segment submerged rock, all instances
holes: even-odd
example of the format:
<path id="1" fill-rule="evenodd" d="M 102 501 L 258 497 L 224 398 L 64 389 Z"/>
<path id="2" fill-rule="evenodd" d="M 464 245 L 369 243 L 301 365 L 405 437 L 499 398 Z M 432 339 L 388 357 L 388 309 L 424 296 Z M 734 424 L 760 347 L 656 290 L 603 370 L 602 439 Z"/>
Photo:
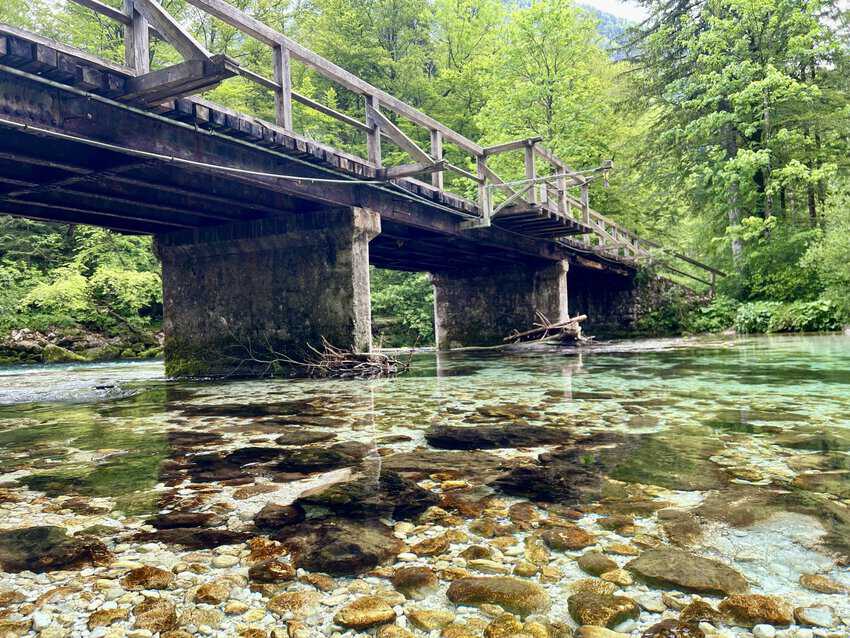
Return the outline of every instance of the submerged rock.
<path id="1" fill-rule="evenodd" d="M 795 608 L 793 612 L 795 620 L 801 625 L 827 628 L 835 626 L 835 611 L 830 605 L 814 605 L 812 606 Z"/>
<path id="2" fill-rule="evenodd" d="M 817 592 L 827 594 L 839 594 L 848 593 L 850 588 L 840 583 L 825 576 L 816 574 L 803 574 L 799 580 L 800 584 L 807 589 Z"/>
<path id="3" fill-rule="evenodd" d="M 431 568 L 424 566 L 415 566 L 411 567 L 403 567 L 395 570 L 392 577 L 391 581 L 395 589 L 409 598 L 420 599 L 433 592 L 438 587 L 439 583 L 438 578 Z"/>
<path id="4" fill-rule="evenodd" d="M 719 607 L 720 611 L 727 623 L 741 627 L 753 627 L 760 624 L 775 625 L 789 625 L 794 622 L 794 611 L 786 601 L 778 596 L 766 596 L 762 594 L 747 594 L 745 595 L 731 596 L 721 601 Z"/>
<path id="5" fill-rule="evenodd" d="M 128 590 L 143 590 L 166 589 L 170 587 L 174 582 L 175 578 L 171 572 L 152 566 L 146 565 L 130 570 L 121 580 L 121 585 Z"/>
<path id="6" fill-rule="evenodd" d="M 319 492 L 297 499 L 295 506 L 314 506 L 326 508 L 336 514 L 355 518 L 374 518 L 392 516 L 398 520 L 415 516 L 439 502 L 440 498 L 437 494 L 422 488 L 412 481 L 391 470 L 382 470 L 378 479 L 367 477 L 361 477 L 355 480 L 330 485 Z"/>
<path id="7" fill-rule="evenodd" d="M 279 560 L 274 558 L 271 558 L 251 566 L 248 573 L 249 579 L 254 581 L 268 583 L 275 583 L 293 580 L 295 576 L 295 571 L 291 564 Z"/>
<path id="8" fill-rule="evenodd" d="M 31 527 L 0 531 L 0 565 L 3 571 L 12 572 L 28 571 L 41 572 L 74 568 L 90 564 L 105 564 L 111 560 L 111 554 L 103 543 L 91 537 L 86 536 L 74 537 L 68 536 L 64 528 L 53 526 L 36 526 Z"/>
<path id="9" fill-rule="evenodd" d="M 286 428 L 280 436 L 275 441 L 278 445 L 285 446 L 295 446 L 306 445 L 330 441 L 336 438 L 336 433 L 314 430 L 310 430 L 296 427 L 294 428 Z"/>
<path id="10" fill-rule="evenodd" d="M 177 626 L 177 617 L 175 605 L 163 598 L 147 598 L 133 608 L 133 614 L 135 618 L 135 627 L 138 629 L 145 629 L 153 633 L 162 632 L 172 629 Z"/>
<path id="11" fill-rule="evenodd" d="M 383 598 L 376 596 L 365 596 L 355 600 L 344 607 L 334 616 L 334 622 L 345 627 L 360 630 L 378 625 L 391 623 L 395 620 L 396 614 L 391 605 Z"/>
<path id="12" fill-rule="evenodd" d="M 720 602 L 719 610 L 729 624 L 746 627 L 752 627 L 759 624 L 765 624 L 781 626 L 789 625 L 794 622 L 793 610 L 790 604 L 783 599 L 777 596 L 755 594 L 731 596 Z"/>
<path id="13" fill-rule="evenodd" d="M 563 551 L 573 551 L 583 549 L 589 546 L 595 545 L 597 541 L 596 537 L 576 526 L 569 526 L 544 531 L 541 536 L 545 543 L 552 549 Z M 616 564 L 610 568 L 612 569 L 616 568 Z"/>
<path id="14" fill-rule="evenodd" d="M 212 527 L 221 524 L 221 518 L 212 513 L 208 512 L 172 512 L 159 514 L 144 522 L 158 529 L 167 529 L 187 527 Z"/>
<path id="15" fill-rule="evenodd" d="M 202 528 L 174 528 L 158 530 L 153 532 L 144 532 L 134 535 L 133 540 L 144 542 L 162 542 L 168 544 L 176 544 L 192 549 L 209 549 L 224 545 L 244 543 L 254 535 L 249 533 L 226 530 Z"/>
<path id="16" fill-rule="evenodd" d="M 425 437 L 429 444 L 436 448 L 462 450 L 491 449 L 525 447 L 569 443 L 574 437 L 566 430 L 551 427 L 522 424 L 509 424 L 507 425 L 479 425 L 467 427 L 440 425 L 431 426 L 425 433 Z"/>
<path id="17" fill-rule="evenodd" d="M 635 601 L 627 597 L 587 592 L 580 592 L 570 596 L 567 602 L 569 613 L 574 620 L 581 625 L 593 625 L 611 628 L 626 620 L 637 618 L 640 614 L 640 609 Z"/>
<path id="18" fill-rule="evenodd" d="M 382 469 L 395 471 L 406 476 L 425 477 L 437 473 L 455 476 L 472 477 L 481 482 L 486 482 L 498 476 L 504 469 L 507 464 L 505 460 L 488 452 L 478 451 L 444 451 L 419 448 L 414 451 L 387 456 L 382 459 Z"/>
<path id="19" fill-rule="evenodd" d="M 453 581 L 448 590 L 447 595 L 450 601 L 456 604 L 471 605 L 475 606 L 485 604 L 498 605 L 506 610 L 523 616 L 535 613 L 546 611 L 550 605 L 549 595 L 542 587 L 533 582 L 516 578 L 515 577 L 475 577 L 463 578 Z"/>
<path id="20" fill-rule="evenodd" d="M 684 623 L 668 618 L 648 628 L 642 633 L 641 638 L 704 638 L 705 634 L 698 626 Z"/>
<path id="21" fill-rule="evenodd" d="M 310 571 L 323 572 L 333 575 L 352 575 L 362 573 L 396 556 L 403 548 L 403 543 L 394 537 L 391 528 L 376 520 L 356 521 L 322 519 L 308 521 L 279 530 L 273 539 L 281 541 L 292 554 L 294 566 Z"/>
<path id="22" fill-rule="evenodd" d="M 544 453 L 539 456 L 536 464 L 528 464 L 517 466 L 494 482 L 494 486 L 511 495 L 524 497 L 539 501 L 572 504 L 579 502 L 584 496 L 599 490 L 602 483 L 603 468 L 594 455 L 588 452 L 588 448 L 583 445 L 576 445 L 575 447 Z"/>
<path id="23" fill-rule="evenodd" d="M 283 472 L 306 472 L 325 471 L 352 466 L 362 461 L 372 448 L 365 444 L 357 442 L 341 442 L 328 447 L 308 447 L 293 449 L 282 449 L 278 456 L 279 462 L 274 466 L 275 470 Z"/>
<path id="24" fill-rule="evenodd" d="M 608 557 L 597 551 L 587 551 L 576 559 L 580 568 L 591 575 L 598 576 L 618 568 L 617 563 Z"/>
<path id="25" fill-rule="evenodd" d="M 288 505 L 280 505 L 272 503 L 268 503 L 254 516 L 254 523 L 259 529 L 268 530 L 275 530 L 302 522 L 305 518 L 305 513 L 302 507 L 296 504 Z"/>
<path id="26" fill-rule="evenodd" d="M 721 562 L 703 557 L 670 547 L 662 547 L 655 549 L 647 550 L 637 558 L 627 563 L 625 567 L 646 581 L 663 586 L 674 587 L 697 592 L 732 594 L 749 591 L 749 586 L 744 576 Z"/>

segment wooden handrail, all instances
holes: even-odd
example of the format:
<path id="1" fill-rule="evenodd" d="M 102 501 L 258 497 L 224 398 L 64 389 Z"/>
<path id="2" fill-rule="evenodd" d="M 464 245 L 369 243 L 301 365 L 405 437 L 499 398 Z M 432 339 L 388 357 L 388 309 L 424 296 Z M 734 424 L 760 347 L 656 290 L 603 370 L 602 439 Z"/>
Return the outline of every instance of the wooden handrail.
<path id="1" fill-rule="evenodd" d="M 381 138 L 386 137 L 412 156 L 416 163 L 389 170 L 385 174 L 402 175 L 433 171 L 431 180 L 434 187 L 443 190 L 443 171 L 450 171 L 478 184 L 478 204 L 484 225 L 488 225 L 492 203 L 488 184 L 505 192 L 509 197 L 574 220 L 587 226 L 593 234 L 580 242 L 602 252 L 624 253 L 635 258 L 652 256 L 652 249 L 663 249 L 660 244 L 644 239 L 589 207 L 588 176 L 576 171 L 554 153 L 544 147 L 540 136 L 483 147 L 412 106 L 367 82 L 223 0 L 185 0 L 190 4 L 272 48 L 275 74 L 274 80 L 240 66 L 236 67 L 237 74 L 274 92 L 277 124 L 286 130 L 292 130 L 291 101 L 295 101 L 366 133 L 369 162 L 381 169 Z M 187 59 L 209 59 L 210 54 L 154 0 L 124 0 L 124 12 L 96 0 L 71 0 L 124 25 L 127 61 L 137 75 L 147 73 L 149 50 L 147 42 L 148 30 L 167 40 Z M 366 98 L 365 123 L 297 92 L 291 88 L 290 58 L 294 58 L 320 75 Z M 516 150 L 524 150 L 525 176 L 532 186 L 517 191 L 486 164 L 489 156 Z M 382 112 L 382 107 L 428 130 L 430 135 L 430 155 Z M 443 142 L 451 143 L 473 156 L 475 174 L 443 159 Z M 670 256 L 709 273 L 714 276 L 725 276 L 724 272 L 681 254 L 668 251 Z M 551 178 L 538 178 L 535 156 L 553 166 L 556 174 Z M 582 189 L 578 199 L 566 191 L 573 186 Z M 670 267 L 673 271 L 705 283 L 702 279 Z M 605 163 L 599 170 L 610 170 L 611 164 Z"/>

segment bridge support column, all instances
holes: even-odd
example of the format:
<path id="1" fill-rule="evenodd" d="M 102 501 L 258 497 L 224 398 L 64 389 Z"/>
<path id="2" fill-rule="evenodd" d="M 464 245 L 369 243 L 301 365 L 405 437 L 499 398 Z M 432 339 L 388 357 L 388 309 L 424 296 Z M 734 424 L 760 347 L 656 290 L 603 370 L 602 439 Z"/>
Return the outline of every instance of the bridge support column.
<path id="1" fill-rule="evenodd" d="M 566 319 L 568 315 L 567 298 L 567 261 L 538 265 L 519 265 L 431 275 L 435 296 L 435 325 L 437 348 L 443 350 L 461 347 L 498 345 L 514 329 L 521 331 L 529 329 L 537 319 L 535 313 L 540 312 L 553 322 Z"/>
<path id="2" fill-rule="evenodd" d="M 176 377 L 219 376 L 261 376 L 272 372 L 299 373 L 299 367 L 285 364 L 284 359 L 303 360 L 308 344 L 320 348 L 323 337 L 335 346 L 367 352 L 371 347 L 371 333 L 368 242 L 380 232 L 380 215 L 360 208 L 335 208 L 269 219 L 158 236 L 156 244 L 163 264 L 165 355 L 166 373 Z"/>

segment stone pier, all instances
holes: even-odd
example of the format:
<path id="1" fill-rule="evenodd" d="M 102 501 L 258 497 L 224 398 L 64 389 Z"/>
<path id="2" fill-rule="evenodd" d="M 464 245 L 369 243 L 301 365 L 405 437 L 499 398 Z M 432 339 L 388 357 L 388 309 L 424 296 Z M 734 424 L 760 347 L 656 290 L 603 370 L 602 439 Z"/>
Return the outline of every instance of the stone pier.
<path id="1" fill-rule="evenodd" d="M 380 232 L 380 215 L 365 209 L 344 207 L 310 211 L 256 221 L 156 236 L 156 245 L 163 264 L 165 362 L 167 375 L 178 377 L 256 376 L 271 372 L 267 360 L 285 358 L 302 361 L 309 344 L 320 348 L 323 337 L 335 346 L 367 352 L 371 347 L 369 267 L 369 241 Z M 297 367 L 282 365 L 283 370 L 297 371 Z"/>
<path id="2" fill-rule="evenodd" d="M 567 261 L 543 263 L 539 265 L 519 264 L 508 266 L 473 268 L 463 272 L 435 273 L 431 275 L 435 296 L 435 325 L 437 348 L 443 350 L 461 347 L 498 345 L 513 330 L 523 331 L 531 328 L 537 320 L 535 313 L 539 311 L 552 322 L 567 319 Z"/>

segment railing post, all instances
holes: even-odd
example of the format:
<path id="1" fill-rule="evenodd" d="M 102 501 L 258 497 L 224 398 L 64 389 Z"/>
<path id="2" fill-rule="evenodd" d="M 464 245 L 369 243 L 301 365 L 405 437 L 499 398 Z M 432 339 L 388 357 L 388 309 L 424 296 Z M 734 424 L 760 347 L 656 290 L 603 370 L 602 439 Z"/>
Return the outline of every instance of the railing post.
<path id="1" fill-rule="evenodd" d="M 125 64 L 136 71 L 140 75 L 148 73 L 150 69 L 149 52 L 149 26 L 147 21 L 139 12 L 135 10 L 133 0 L 123 0 L 123 12 L 131 19 L 131 24 L 124 26 L 124 36 Z"/>
<path id="2" fill-rule="evenodd" d="M 434 129 L 430 131 L 431 155 L 434 161 L 439 161 L 443 159 L 443 142 L 442 133 L 438 130 Z M 431 174 L 432 185 L 441 190 L 444 188 L 444 176 L 443 171 L 436 171 Z"/>
<path id="3" fill-rule="evenodd" d="M 374 95 L 366 95 L 364 96 L 367 107 L 366 112 L 366 121 L 371 130 L 367 134 L 367 159 L 376 166 L 380 167 L 382 162 L 381 151 L 381 135 L 379 123 L 372 118 L 369 113 L 369 107 L 376 110 L 379 110 L 379 101 Z"/>
<path id="4" fill-rule="evenodd" d="M 556 187 L 558 196 L 557 207 L 559 213 L 565 217 L 570 217 L 566 193 L 566 181 L 563 175 L 563 169 L 556 167 L 556 170 L 560 176 L 556 179 Z"/>
<path id="5" fill-rule="evenodd" d="M 288 48 L 282 45 L 278 45 L 273 48 L 274 64 L 274 79 L 280 88 L 275 91 L 275 103 L 276 123 L 287 130 L 293 130 L 292 107 L 292 95 L 291 74 L 290 53 Z"/>
<path id="6" fill-rule="evenodd" d="M 527 180 L 535 180 L 537 176 L 536 173 L 534 149 L 533 145 L 527 144 L 524 148 L 525 174 Z M 533 204 L 538 201 L 537 192 L 537 186 L 532 183 L 531 187 L 528 191 L 528 201 Z"/>
<path id="7" fill-rule="evenodd" d="M 589 222 L 589 188 L 587 183 L 581 184 L 581 196 L 582 214 L 585 222 Z"/>
<path id="8" fill-rule="evenodd" d="M 476 172 L 479 179 L 478 188 L 478 201 L 484 225 L 489 226 L 492 208 L 489 190 L 486 184 L 486 156 L 481 155 L 476 157 Z"/>

